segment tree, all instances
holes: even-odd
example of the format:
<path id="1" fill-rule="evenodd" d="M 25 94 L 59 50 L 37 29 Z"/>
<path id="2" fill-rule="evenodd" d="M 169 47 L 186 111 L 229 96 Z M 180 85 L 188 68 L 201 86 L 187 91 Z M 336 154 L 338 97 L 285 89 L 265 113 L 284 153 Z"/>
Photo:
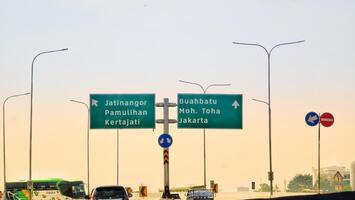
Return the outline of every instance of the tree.
<path id="1" fill-rule="evenodd" d="M 312 177 L 310 174 L 306 174 L 302 175 L 303 174 L 298 174 L 290 181 L 287 187 L 289 192 L 302 192 L 313 189 L 312 188 Z"/>
<path id="2" fill-rule="evenodd" d="M 259 191 L 262 192 L 270 192 L 270 186 L 268 184 L 264 183 L 262 183 L 261 185 L 260 183 L 260 187 Z"/>
<path id="3" fill-rule="evenodd" d="M 335 191 L 335 187 L 333 183 L 329 180 L 327 176 L 323 175 L 321 175 L 320 183 L 320 187 L 321 191 L 329 192 L 333 192 Z"/>

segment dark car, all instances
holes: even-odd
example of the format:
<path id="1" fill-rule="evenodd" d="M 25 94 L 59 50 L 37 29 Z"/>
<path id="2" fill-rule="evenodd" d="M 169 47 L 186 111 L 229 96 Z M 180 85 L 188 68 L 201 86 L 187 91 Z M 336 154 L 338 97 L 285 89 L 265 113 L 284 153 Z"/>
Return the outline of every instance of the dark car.
<path id="1" fill-rule="evenodd" d="M 192 189 L 194 190 L 189 190 L 187 194 L 187 200 L 202 200 L 200 199 L 207 200 L 214 200 L 214 195 L 210 190 L 204 189 Z"/>
<path id="2" fill-rule="evenodd" d="M 122 186 L 99 186 L 101 187 L 97 187 L 92 190 L 90 197 L 91 200 L 127 200 L 129 199 L 129 195 L 127 193 L 126 189 Z"/>

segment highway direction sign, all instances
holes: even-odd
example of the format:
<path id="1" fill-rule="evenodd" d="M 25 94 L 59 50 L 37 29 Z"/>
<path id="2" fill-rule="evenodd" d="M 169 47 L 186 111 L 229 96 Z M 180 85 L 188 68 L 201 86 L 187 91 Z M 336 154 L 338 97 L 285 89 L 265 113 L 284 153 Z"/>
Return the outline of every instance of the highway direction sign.
<path id="1" fill-rule="evenodd" d="M 243 103 L 241 94 L 178 94 L 178 128 L 208 128 L 231 129 L 242 129 L 242 113 Z"/>
<path id="2" fill-rule="evenodd" d="M 116 129 L 139 128 L 155 128 L 155 94 L 90 94 L 90 129 Z"/>
<path id="3" fill-rule="evenodd" d="M 168 134 L 164 133 L 160 135 L 158 139 L 158 141 L 159 145 L 163 148 L 169 148 L 172 144 L 173 140 L 171 136 Z"/>
<path id="4" fill-rule="evenodd" d="M 318 124 L 319 122 L 319 117 L 317 113 L 313 112 L 309 112 L 305 117 L 305 122 L 306 120 L 307 125 L 312 126 L 314 126 Z"/>
<path id="5" fill-rule="evenodd" d="M 332 126 L 334 122 L 334 118 L 332 114 L 327 112 L 325 113 L 323 113 L 320 117 L 320 122 L 324 127 L 328 127 Z"/>

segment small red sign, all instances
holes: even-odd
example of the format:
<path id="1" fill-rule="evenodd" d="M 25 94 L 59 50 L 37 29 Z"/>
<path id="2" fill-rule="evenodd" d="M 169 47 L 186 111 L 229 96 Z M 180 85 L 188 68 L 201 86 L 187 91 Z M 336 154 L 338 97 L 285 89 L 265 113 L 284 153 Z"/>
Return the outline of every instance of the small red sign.
<path id="1" fill-rule="evenodd" d="M 334 118 L 332 114 L 327 112 L 325 113 L 323 113 L 320 117 L 320 122 L 324 127 L 328 127 L 332 126 L 334 122 Z"/>

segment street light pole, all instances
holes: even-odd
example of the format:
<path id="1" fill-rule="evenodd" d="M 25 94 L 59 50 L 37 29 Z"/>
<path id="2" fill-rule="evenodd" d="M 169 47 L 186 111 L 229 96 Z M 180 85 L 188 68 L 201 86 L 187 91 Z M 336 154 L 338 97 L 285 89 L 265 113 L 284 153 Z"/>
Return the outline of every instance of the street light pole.
<path id="1" fill-rule="evenodd" d="M 268 107 L 269 104 L 265 101 L 260 100 L 256 99 L 252 99 L 252 100 L 257 102 L 266 104 Z"/>
<path id="2" fill-rule="evenodd" d="M 206 88 L 201 85 L 202 84 L 191 82 L 180 80 L 178 81 L 180 82 L 188 84 L 196 85 L 199 86 L 202 90 L 204 95 L 205 93 L 206 95 L 207 90 L 212 87 L 219 86 L 229 86 L 232 84 L 211 84 L 206 87 Z M 206 157 L 206 141 L 205 128 L 203 128 L 203 139 L 204 149 L 203 147 L 204 151 L 204 187 L 206 188 Z"/>
<path id="3" fill-rule="evenodd" d="M 270 60 L 272 51 L 277 47 L 287 45 L 295 44 L 303 42 L 305 42 L 305 40 L 301 40 L 299 41 L 283 43 L 280 43 L 274 46 L 269 50 L 268 50 L 263 46 L 259 44 L 253 43 L 249 43 L 233 42 L 233 44 L 241 45 L 256 46 L 260 47 L 265 50 L 268 60 L 268 102 L 263 102 L 266 103 L 268 106 L 268 118 L 269 124 L 268 122 L 269 128 L 269 166 L 270 170 L 268 174 L 268 178 L 270 182 L 270 196 L 274 195 L 273 194 L 273 182 L 274 176 L 272 168 L 272 145 L 271 140 L 272 142 L 271 135 L 271 109 L 270 80 Z"/>
<path id="4" fill-rule="evenodd" d="M 32 126 L 33 108 L 33 73 L 34 63 L 37 57 L 43 54 L 53 53 L 57 52 L 64 51 L 68 50 L 68 48 L 64 48 L 64 49 L 55 50 L 51 51 L 46 51 L 38 53 L 33 59 L 32 61 L 31 70 L 31 82 L 30 101 L 30 127 L 29 146 L 29 183 L 31 184 L 29 198 L 30 196 L 29 200 L 32 200 L 32 194 L 33 190 L 32 183 Z"/>
<path id="5" fill-rule="evenodd" d="M 89 106 L 85 103 L 80 101 L 72 100 L 72 99 L 69 101 L 76 103 L 84 105 L 86 108 L 88 113 L 87 126 L 87 178 L 88 192 L 89 195 L 90 191 L 90 172 L 89 167 L 90 167 L 89 163 L 90 159 L 89 152 L 90 148 L 89 149 L 90 145 L 90 139 L 89 135 L 90 125 L 90 110 Z"/>
<path id="6" fill-rule="evenodd" d="M 6 127 L 5 118 L 5 105 L 8 100 L 12 98 L 23 96 L 30 94 L 29 92 L 27 93 L 23 93 L 10 96 L 5 99 L 3 103 L 3 170 L 4 186 L 4 190 L 2 191 L 5 191 L 6 187 L 6 147 L 6 137 L 5 130 L 6 132 L 5 125 Z M 4 197 L 6 198 L 6 194 L 3 195 L 5 195 Z"/>

